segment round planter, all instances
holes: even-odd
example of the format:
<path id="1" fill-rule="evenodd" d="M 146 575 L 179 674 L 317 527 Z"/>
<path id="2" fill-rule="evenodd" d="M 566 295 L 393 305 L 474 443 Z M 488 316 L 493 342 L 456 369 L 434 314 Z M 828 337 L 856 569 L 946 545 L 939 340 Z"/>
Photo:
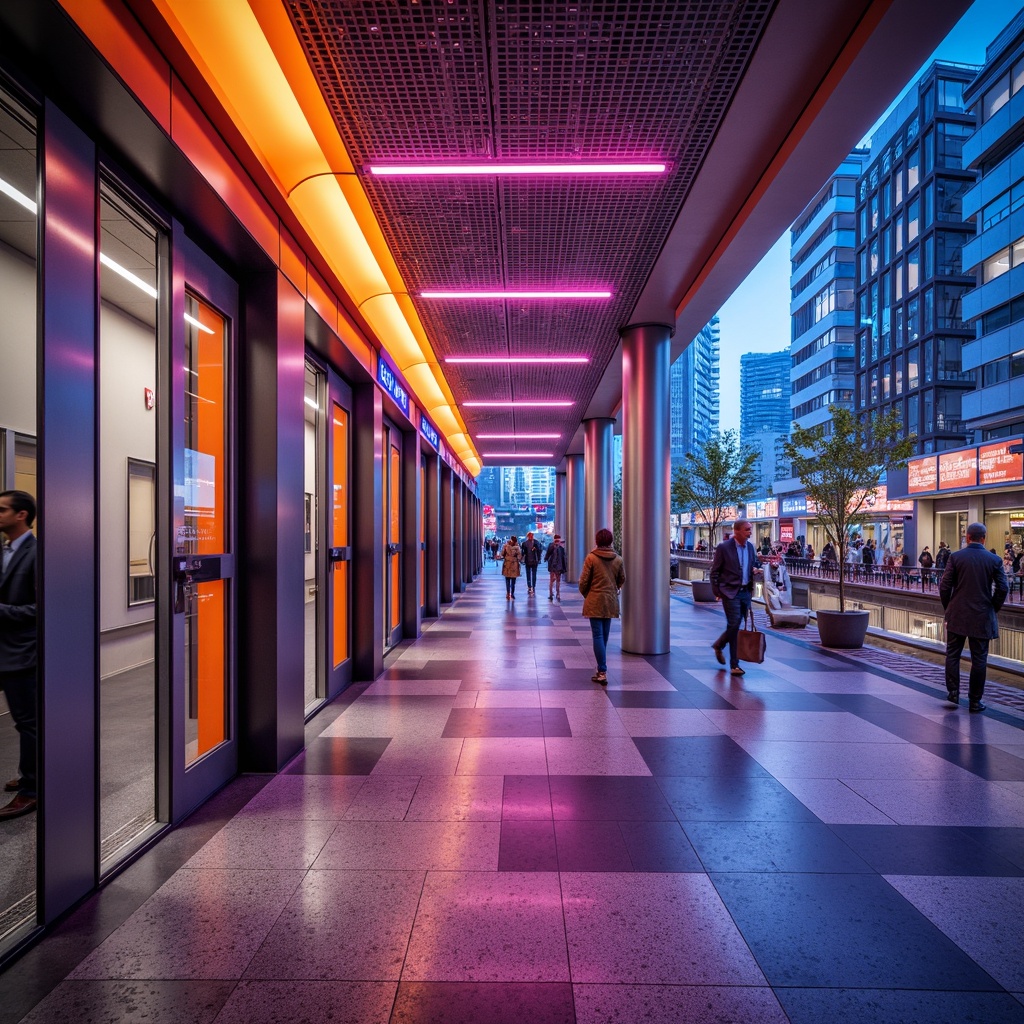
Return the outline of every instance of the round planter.
<path id="1" fill-rule="evenodd" d="M 715 598 L 710 581 L 693 580 L 691 584 L 693 599 L 696 602 L 714 602 Z"/>
<path id="2" fill-rule="evenodd" d="M 855 611 L 817 610 L 816 617 L 821 645 L 828 648 L 849 649 L 862 647 L 869 623 L 869 611 Z"/>

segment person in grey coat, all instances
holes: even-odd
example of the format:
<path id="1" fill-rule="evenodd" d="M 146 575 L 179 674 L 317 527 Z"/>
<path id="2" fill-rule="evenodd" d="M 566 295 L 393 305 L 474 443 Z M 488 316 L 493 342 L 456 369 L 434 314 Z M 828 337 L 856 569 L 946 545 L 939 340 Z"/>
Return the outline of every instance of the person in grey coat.
<path id="1" fill-rule="evenodd" d="M 973 523 L 966 530 L 966 547 L 950 554 L 939 585 L 939 594 L 945 613 L 947 640 L 945 676 L 949 703 L 959 706 L 960 676 L 960 661 L 965 641 L 969 642 L 971 657 L 968 698 L 970 712 L 977 713 L 986 709 L 982 699 L 986 676 L 989 640 L 998 637 L 997 614 L 1008 594 L 1008 587 L 1001 559 L 984 548 L 987 530 L 982 523 Z"/>

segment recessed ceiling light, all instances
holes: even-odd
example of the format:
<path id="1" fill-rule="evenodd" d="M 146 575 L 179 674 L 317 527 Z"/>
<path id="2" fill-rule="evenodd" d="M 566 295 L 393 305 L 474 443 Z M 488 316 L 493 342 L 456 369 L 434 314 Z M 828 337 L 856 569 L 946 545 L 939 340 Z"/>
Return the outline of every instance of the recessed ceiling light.
<path id="1" fill-rule="evenodd" d="M 417 176 L 546 175 L 656 174 L 665 173 L 666 163 L 650 163 L 608 162 L 602 163 L 525 164 L 507 163 L 447 164 L 368 165 L 368 171 L 375 176 Z"/>
<path id="2" fill-rule="evenodd" d="M 531 364 L 535 363 L 552 364 L 584 364 L 589 363 L 589 357 L 569 357 L 523 356 L 521 357 L 445 357 L 443 362 L 458 364 Z"/>
<path id="3" fill-rule="evenodd" d="M 418 293 L 419 297 L 429 299 L 482 299 L 486 300 L 509 299 L 549 299 L 553 298 L 576 299 L 606 299 L 612 296 L 611 290 L 495 290 L 455 291 L 423 291 Z"/>
<path id="4" fill-rule="evenodd" d="M 157 298 L 158 294 L 157 290 L 133 273 L 120 265 L 102 253 L 100 255 L 100 263 L 119 275 L 151 298 Z"/>
<path id="5" fill-rule="evenodd" d="M 28 196 L 22 193 L 0 177 L 0 193 L 8 196 L 20 205 L 27 209 L 33 214 L 37 214 L 37 205 L 35 201 Z"/>
<path id="6" fill-rule="evenodd" d="M 574 401 L 562 400 L 496 400 L 492 401 L 467 401 L 462 404 L 467 407 L 568 407 L 574 405 Z"/>

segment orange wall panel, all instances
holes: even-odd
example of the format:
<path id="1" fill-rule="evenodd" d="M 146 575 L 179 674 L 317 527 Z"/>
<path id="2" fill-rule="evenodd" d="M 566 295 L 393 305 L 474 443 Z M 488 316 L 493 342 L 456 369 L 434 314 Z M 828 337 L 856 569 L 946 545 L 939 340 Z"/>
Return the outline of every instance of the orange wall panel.
<path id="1" fill-rule="evenodd" d="M 259 244 L 277 262 L 279 250 L 279 220 L 275 212 L 259 193 L 239 163 L 178 78 L 172 81 L 172 107 L 171 138 L 215 190 L 223 201 Z"/>
<path id="2" fill-rule="evenodd" d="M 306 297 L 310 304 L 333 331 L 337 332 L 339 319 L 337 298 L 327 284 L 314 267 L 307 264 L 307 284 Z"/>
<path id="3" fill-rule="evenodd" d="M 280 255 L 279 266 L 282 272 L 295 287 L 304 298 L 307 290 L 306 256 L 292 234 L 282 225 L 280 232 Z"/>

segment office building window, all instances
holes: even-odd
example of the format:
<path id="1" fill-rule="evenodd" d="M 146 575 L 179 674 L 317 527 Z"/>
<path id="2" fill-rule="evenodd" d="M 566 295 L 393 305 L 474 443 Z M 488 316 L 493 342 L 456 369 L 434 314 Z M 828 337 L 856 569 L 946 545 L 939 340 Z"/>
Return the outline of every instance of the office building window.
<path id="1" fill-rule="evenodd" d="M 912 391 L 918 388 L 919 384 L 919 347 L 915 345 L 908 349 L 907 354 L 907 388 Z"/>

